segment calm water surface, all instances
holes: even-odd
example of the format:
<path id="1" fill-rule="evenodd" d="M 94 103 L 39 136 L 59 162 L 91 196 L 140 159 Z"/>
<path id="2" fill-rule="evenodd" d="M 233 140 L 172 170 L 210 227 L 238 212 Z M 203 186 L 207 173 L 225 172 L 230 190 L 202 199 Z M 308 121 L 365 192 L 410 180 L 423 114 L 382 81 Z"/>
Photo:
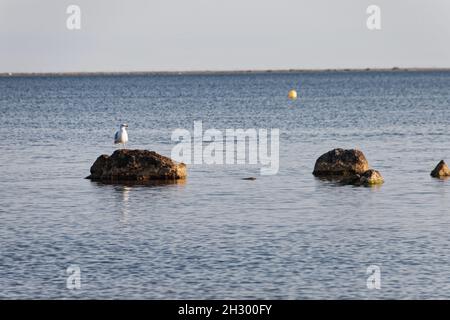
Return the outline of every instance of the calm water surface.
<path id="1" fill-rule="evenodd" d="M 0 298 L 143 298 L 147 299 L 240 298 L 276 299 L 341 298 L 385 299 L 390 298 L 450 298 L 450 182 L 430 178 L 429 173 L 441 158 L 450 161 L 449 138 L 450 72 L 321 72 L 312 73 L 209 75 L 50 77 L 18 77 L 0 78 L 0 187 Z M 170 140 L 173 129 L 184 128 L 192 131 L 194 120 L 203 120 L 203 128 L 280 128 L 280 171 L 275 176 L 260 176 L 258 166 L 189 166 L 189 177 L 185 183 L 154 186 L 103 185 L 84 179 L 97 155 L 113 153 L 112 137 L 120 122 L 129 123 L 130 148 L 146 148 L 169 156 L 174 143 Z M 362 149 L 372 167 L 382 172 L 386 182 L 379 188 L 340 186 L 315 179 L 311 174 L 316 157 L 335 147 Z M 366 267 L 374 264 L 381 267 L 381 290 L 368 290 L 366 286 Z M 66 268 L 77 264 L 81 269 L 81 290 L 66 289 Z M 290 88 L 298 88 L 300 99 L 293 103 L 285 96 Z M 249 176 L 257 176 L 255 181 L 240 180 Z"/>

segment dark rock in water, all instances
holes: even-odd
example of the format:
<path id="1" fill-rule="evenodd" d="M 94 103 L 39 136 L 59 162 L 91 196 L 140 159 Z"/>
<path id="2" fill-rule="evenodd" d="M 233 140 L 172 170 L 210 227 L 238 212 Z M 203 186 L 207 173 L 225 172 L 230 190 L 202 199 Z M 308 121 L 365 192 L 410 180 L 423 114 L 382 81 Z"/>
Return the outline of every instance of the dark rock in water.
<path id="1" fill-rule="evenodd" d="M 118 149 L 111 156 L 105 155 L 99 156 L 90 169 L 91 175 L 87 179 L 102 181 L 131 181 L 142 182 L 156 180 L 169 180 L 182 179 L 186 178 L 186 165 L 183 163 L 177 163 L 169 158 L 161 155 L 153 151 L 143 150 L 138 150 Z"/>
<path id="2" fill-rule="evenodd" d="M 359 150 L 355 150 L 333 149 L 318 158 L 315 164 L 313 174 L 321 179 L 327 180 L 344 184 L 363 185 L 373 185 L 382 184 L 384 180 L 379 172 L 370 168 L 367 160 L 363 153 Z"/>
<path id="3" fill-rule="evenodd" d="M 249 177 L 245 178 L 242 178 L 242 180 L 256 180 L 256 178 L 254 177 Z"/>
<path id="4" fill-rule="evenodd" d="M 360 176 L 359 182 L 362 184 L 367 185 L 372 185 L 383 184 L 384 182 L 384 180 L 379 171 L 371 169 L 370 169 L 366 171 Z"/>
<path id="5" fill-rule="evenodd" d="M 356 174 L 361 174 L 369 169 L 369 165 L 364 155 L 361 151 L 353 149 L 349 150 L 339 149 L 334 149 L 324 154 L 317 159 L 314 169 L 313 174 L 316 176 L 328 176 L 332 175 L 339 176 L 344 176 L 348 175 L 352 176 Z"/>
<path id="6" fill-rule="evenodd" d="M 431 172 L 431 176 L 434 177 L 438 178 L 449 177 L 450 175 L 450 170 L 446 163 L 445 164 L 444 160 L 441 160 L 433 171 Z"/>

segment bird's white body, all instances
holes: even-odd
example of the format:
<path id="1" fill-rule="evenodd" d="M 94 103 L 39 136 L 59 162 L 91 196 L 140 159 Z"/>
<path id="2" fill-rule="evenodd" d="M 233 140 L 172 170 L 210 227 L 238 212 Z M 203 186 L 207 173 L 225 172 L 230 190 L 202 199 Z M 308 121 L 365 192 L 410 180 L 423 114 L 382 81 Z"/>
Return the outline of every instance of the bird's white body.
<path id="1" fill-rule="evenodd" d="M 124 147 L 127 142 L 128 142 L 128 135 L 126 129 L 127 125 L 126 124 L 122 124 L 120 128 L 120 130 L 115 133 L 114 143 L 117 144 L 123 144 Z"/>

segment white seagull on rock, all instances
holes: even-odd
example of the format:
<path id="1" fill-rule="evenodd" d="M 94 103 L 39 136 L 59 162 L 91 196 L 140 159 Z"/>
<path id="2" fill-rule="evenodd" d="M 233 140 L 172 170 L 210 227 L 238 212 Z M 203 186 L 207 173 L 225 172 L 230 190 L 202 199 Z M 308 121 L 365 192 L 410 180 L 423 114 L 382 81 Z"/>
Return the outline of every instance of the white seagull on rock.
<path id="1" fill-rule="evenodd" d="M 120 130 L 115 133 L 114 140 L 114 144 L 122 144 L 124 148 L 127 141 L 128 143 L 128 135 L 126 129 L 129 126 L 126 124 L 121 124 L 120 129 Z"/>

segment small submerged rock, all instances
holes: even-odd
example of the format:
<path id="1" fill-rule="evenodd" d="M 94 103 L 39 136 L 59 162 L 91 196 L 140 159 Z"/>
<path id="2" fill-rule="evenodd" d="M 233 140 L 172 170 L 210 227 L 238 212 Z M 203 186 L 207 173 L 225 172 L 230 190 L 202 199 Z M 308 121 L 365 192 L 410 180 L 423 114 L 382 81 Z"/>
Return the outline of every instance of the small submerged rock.
<path id="1" fill-rule="evenodd" d="M 360 182 L 361 184 L 370 185 L 375 185 L 384 183 L 384 180 L 379 171 L 373 169 L 369 169 L 362 174 L 360 178 Z"/>
<path id="2" fill-rule="evenodd" d="M 153 151 L 143 150 L 135 150 L 121 149 L 115 151 L 111 156 L 105 155 L 99 156 L 90 169 L 90 175 L 86 178 L 92 180 L 109 182 L 114 181 L 129 181 L 143 182 L 157 180 L 170 180 L 183 179 L 187 176 L 185 163 L 178 163 L 167 157 L 161 155 Z"/>
<path id="3" fill-rule="evenodd" d="M 450 175 L 450 170 L 444 160 L 441 160 L 435 168 L 430 174 L 433 177 L 440 178 L 449 177 Z"/>
<path id="4" fill-rule="evenodd" d="M 327 152 L 318 158 L 315 164 L 313 175 L 322 179 L 338 182 L 345 184 L 364 185 L 375 185 L 384 183 L 384 179 L 377 170 L 369 169 L 369 165 L 367 160 L 362 151 L 354 149 L 346 150 L 339 148 Z"/>

